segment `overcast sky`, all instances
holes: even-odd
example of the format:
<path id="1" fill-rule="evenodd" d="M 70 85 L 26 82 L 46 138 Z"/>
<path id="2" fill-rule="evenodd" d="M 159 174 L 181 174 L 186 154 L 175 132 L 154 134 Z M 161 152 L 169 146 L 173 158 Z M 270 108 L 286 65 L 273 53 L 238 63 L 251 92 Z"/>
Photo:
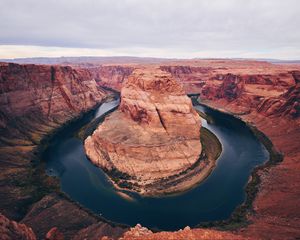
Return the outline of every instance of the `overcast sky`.
<path id="1" fill-rule="evenodd" d="M 0 58 L 30 57 L 45 56 L 103 56 L 124 55 L 158 57 L 199 58 L 212 57 L 242 57 L 292 59 L 300 59 L 300 0 L 294 0 L 0 0 Z"/>

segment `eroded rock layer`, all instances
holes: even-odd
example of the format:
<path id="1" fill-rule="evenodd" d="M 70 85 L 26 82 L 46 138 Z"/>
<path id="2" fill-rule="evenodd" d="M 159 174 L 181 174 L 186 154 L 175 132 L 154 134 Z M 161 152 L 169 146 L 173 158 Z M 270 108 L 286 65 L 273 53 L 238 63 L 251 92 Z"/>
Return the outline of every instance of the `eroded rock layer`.
<path id="1" fill-rule="evenodd" d="M 184 91 L 180 84 L 175 81 L 169 74 L 155 69 L 149 69 L 136 70 L 132 76 L 128 79 L 123 88 L 121 94 L 121 103 L 119 109 L 108 117 L 103 124 L 99 126 L 92 136 L 88 137 L 85 142 L 86 153 L 94 164 L 110 171 L 116 170 L 129 176 L 137 181 L 131 180 L 134 182 L 144 186 L 158 180 L 183 172 L 194 164 L 199 158 L 201 152 L 200 133 L 201 122 L 199 116 L 194 110 L 190 99 L 186 96 Z"/>

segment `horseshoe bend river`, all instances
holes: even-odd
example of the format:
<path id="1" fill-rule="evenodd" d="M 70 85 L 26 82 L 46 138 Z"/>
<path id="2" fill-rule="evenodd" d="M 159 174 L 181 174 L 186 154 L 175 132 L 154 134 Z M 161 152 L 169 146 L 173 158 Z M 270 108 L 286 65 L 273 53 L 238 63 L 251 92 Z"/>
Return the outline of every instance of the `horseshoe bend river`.
<path id="1" fill-rule="evenodd" d="M 82 140 L 76 136 L 80 128 L 92 120 L 100 117 L 117 106 L 119 101 L 115 100 L 103 104 L 94 112 L 62 131 L 52 139 L 42 156 L 46 163 L 46 170 L 48 174 L 59 178 L 62 191 L 86 208 L 103 217 L 114 222 L 126 224 L 133 226 L 139 223 L 146 227 L 164 230 L 177 230 L 186 226 L 194 226 L 202 222 L 227 219 L 238 205 L 244 201 L 246 196 L 245 187 L 253 169 L 268 160 L 269 154 L 263 145 L 254 135 L 247 125 L 238 119 L 203 106 L 198 105 L 194 107 L 207 114 L 213 121 L 209 123 L 202 119 L 202 125 L 215 134 L 222 144 L 222 152 L 217 161 L 217 166 L 207 179 L 189 191 L 176 195 L 156 198 L 150 197 L 142 197 L 137 194 L 130 193 L 132 200 L 125 198 L 117 192 L 101 169 L 93 165 L 86 157 Z"/>

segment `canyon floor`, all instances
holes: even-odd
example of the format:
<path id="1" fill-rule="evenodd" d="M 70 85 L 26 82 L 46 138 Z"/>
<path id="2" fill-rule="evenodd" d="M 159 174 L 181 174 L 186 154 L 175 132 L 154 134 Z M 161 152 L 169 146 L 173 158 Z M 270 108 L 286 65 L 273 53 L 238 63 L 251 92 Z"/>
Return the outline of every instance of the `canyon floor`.
<path id="1" fill-rule="evenodd" d="M 300 177 L 299 173 L 300 163 L 299 141 L 300 137 L 300 65 L 290 64 L 272 64 L 268 62 L 243 60 L 215 60 L 167 61 L 150 65 L 169 73 L 184 86 L 186 93 L 199 93 L 201 101 L 207 105 L 217 109 L 237 116 L 266 135 L 271 140 L 270 147 L 283 154 L 283 160 L 257 169 L 256 183 L 258 187 L 255 197 L 245 216 L 245 221 L 220 226 L 212 224 L 213 228 L 188 228 L 173 232 L 153 232 L 138 225 L 133 228 L 111 223 L 95 215 L 83 208 L 59 191 L 57 181 L 44 173 L 39 153 L 41 147 L 47 143 L 47 138 L 62 126 L 67 126 L 70 121 L 95 107 L 109 95 L 108 88 L 120 91 L 123 83 L 132 73 L 135 68 L 140 68 L 142 64 L 89 64 L 71 64 L 67 66 L 0 64 L 0 125 L 1 129 L 0 148 L 1 159 L 0 164 L 1 173 L 0 178 L 1 189 L 0 196 L 1 218 L 1 235 L 8 239 L 43 239 L 47 234 L 47 239 L 91 239 L 116 239 L 120 238 L 127 239 L 295 239 L 300 237 Z"/>

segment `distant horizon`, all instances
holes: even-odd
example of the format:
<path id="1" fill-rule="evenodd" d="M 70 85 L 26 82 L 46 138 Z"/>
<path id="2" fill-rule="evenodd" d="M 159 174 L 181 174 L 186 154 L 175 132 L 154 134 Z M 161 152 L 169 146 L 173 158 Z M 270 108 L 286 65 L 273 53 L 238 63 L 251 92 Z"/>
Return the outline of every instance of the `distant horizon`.
<path id="1" fill-rule="evenodd" d="M 168 54 L 168 50 L 162 55 L 163 50 L 141 49 L 135 49 L 132 54 L 130 50 L 123 49 L 118 52 L 117 50 L 112 51 L 86 48 L 47 47 L 26 45 L 0 45 L 0 59 L 11 59 L 34 58 L 60 58 L 67 57 L 65 58 L 76 57 L 127 57 L 146 58 L 169 59 L 187 59 L 185 60 L 197 59 L 262 59 L 286 61 L 296 61 L 300 60 L 300 47 L 299 50 L 299 57 L 288 57 L 282 51 L 282 54 L 258 54 L 254 52 L 252 53 L 233 52 L 215 51 L 211 52 L 207 51 L 199 52 L 176 53 L 176 49 L 172 54 Z"/>
<path id="2" fill-rule="evenodd" d="M 172 61 L 172 60 L 176 61 L 177 60 L 244 60 L 265 61 L 277 61 L 290 62 L 294 61 L 296 62 L 300 61 L 300 57 L 299 59 L 284 59 L 276 58 L 260 57 L 254 58 L 256 57 L 193 57 L 189 58 L 163 57 L 147 56 L 125 55 L 79 55 L 77 56 L 37 56 L 23 57 L 5 58 L 1 58 L 0 56 L 0 61 L 7 60 L 25 60 L 52 59 L 62 59 L 67 58 L 65 59 L 87 58 L 92 58 L 96 59 L 97 58 L 101 59 L 110 58 L 124 58 L 147 59 L 168 60 Z"/>

